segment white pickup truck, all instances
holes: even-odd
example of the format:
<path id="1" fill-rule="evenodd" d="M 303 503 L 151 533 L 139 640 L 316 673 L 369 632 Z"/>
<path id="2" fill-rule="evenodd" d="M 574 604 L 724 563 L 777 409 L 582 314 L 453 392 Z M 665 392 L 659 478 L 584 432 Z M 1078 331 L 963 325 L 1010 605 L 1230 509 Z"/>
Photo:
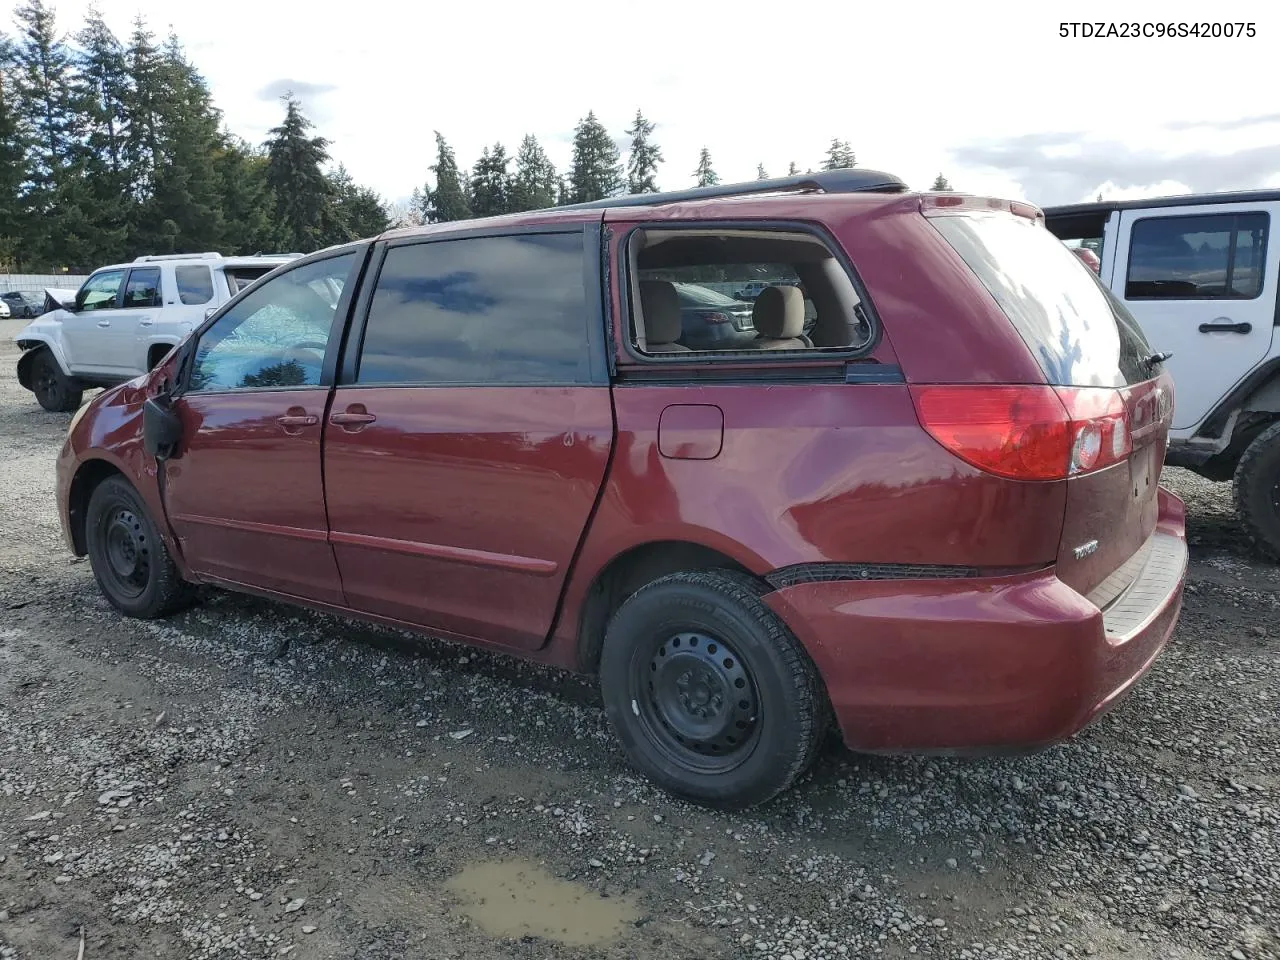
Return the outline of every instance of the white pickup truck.
<path id="1" fill-rule="evenodd" d="M 1280 318 L 1280 189 L 1045 207 L 1046 227 L 1069 245 L 1086 245 L 1099 254 L 1099 278 L 1136 318 L 1154 349 L 1173 355 L 1163 364 L 1174 378 L 1173 427 L 1166 461 L 1216 481 L 1233 480 L 1236 506 L 1246 531 L 1265 552 L 1280 559 L 1280 336 L 1275 335 Z"/>
<path id="2" fill-rule="evenodd" d="M 57 305 L 31 322 L 14 337 L 22 350 L 17 367 L 19 381 L 47 411 L 70 411 L 80 406 L 83 390 L 124 382 L 150 370 L 201 321 L 251 283 L 301 254 L 225 257 L 217 253 L 140 256 L 131 263 L 108 265 L 93 272 L 76 292 L 48 290 L 45 295 Z"/>

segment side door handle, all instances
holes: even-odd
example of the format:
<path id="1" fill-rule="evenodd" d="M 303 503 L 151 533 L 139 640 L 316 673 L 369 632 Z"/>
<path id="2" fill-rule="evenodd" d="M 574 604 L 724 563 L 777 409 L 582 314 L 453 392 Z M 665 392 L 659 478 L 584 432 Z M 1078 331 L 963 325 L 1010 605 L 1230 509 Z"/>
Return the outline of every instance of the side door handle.
<path id="1" fill-rule="evenodd" d="M 1198 328 L 1200 333 L 1208 333 L 1225 332 L 1243 334 L 1249 334 L 1252 330 L 1252 325 L 1249 321 L 1235 322 L 1224 322 L 1228 318 L 1222 318 L 1212 322 L 1200 324 Z"/>
<path id="2" fill-rule="evenodd" d="M 97 326 L 101 328 L 108 328 L 110 325 L 110 320 L 105 318 L 97 320 Z"/>
<path id="3" fill-rule="evenodd" d="M 304 408 L 295 406 L 288 409 L 285 415 L 277 417 L 277 422 L 284 428 L 287 433 L 293 433 L 304 427 L 312 426 L 318 423 L 318 416 L 307 414 Z"/>
<path id="4" fill-rule="evenodd" d="M 139 318 L 139 325 L 143 327 L 151 327 L 154 323 L 154 319 L 148 315 Z"/>
<path id="5" fill-rule="evenodd" d="M 376 421 L 376 416 L 368 412 L 363 404 L 356 403 L 348 406 L 346 412 L 332 413 L 329 418 L 330 423 L 341 427 L 347 432 L 357 432 L 367 425 Z"/>

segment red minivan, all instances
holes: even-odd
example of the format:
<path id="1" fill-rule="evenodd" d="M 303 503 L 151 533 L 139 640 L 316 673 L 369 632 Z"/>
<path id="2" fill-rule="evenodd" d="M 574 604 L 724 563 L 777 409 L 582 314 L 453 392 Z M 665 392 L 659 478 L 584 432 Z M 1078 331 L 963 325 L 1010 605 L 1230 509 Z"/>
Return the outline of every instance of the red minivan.
<path id="1" fill-rule="evenodd" d="M 126 615 L 155 618 L 180 608 L 196 583 L 215 585 L 485 646 L 598 676 L 607 713 L 632 763 L 663 788 L 709 805 L 747 806 L 780 794 L 808 767 L 832 722 L 852 750 L 953 752 L 1032 748 L 1067 739 L 1127 693 L 1162 649 L 1178 618 L 1187 559 L 1182 502 L 1160 488 L 1173 386 L 1131 315 L 1024 203 L 910 192 L 895 176 L 847 170 L 399 230 L 319 252 L 277 268 L 220 309 L 149 374 L 102 394 L 76 414 L 58 463 L 58 502 L 69 548 L 88 557 L 103 594 Z M 755 283 L 750 330 L 727 351 L 684 344 L 677 283 L 731 295 Z"/>

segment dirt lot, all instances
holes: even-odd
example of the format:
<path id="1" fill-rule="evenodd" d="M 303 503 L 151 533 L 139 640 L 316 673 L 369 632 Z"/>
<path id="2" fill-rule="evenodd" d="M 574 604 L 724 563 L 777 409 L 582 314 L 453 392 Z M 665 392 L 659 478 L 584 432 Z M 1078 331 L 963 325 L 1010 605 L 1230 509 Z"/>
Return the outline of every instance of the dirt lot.
<path id="1" fill-rule="evenodd" d="M 0 845 L 0 959 L 75 960 L 106 958 L 415 958 L 844 957 L 1280 957 L 1280 687 L 1280 569 L 1253 561 L 1234 529 L 1229 490 L 1171 470 L 1164 481 L 1189 501 L 1194 558 L 1185 617 L 1167 653 L 1124 706 L 1066 746 L 1018 760 L 865 759 L 830 748 L 811 777 L 773 806 L 749 815 L 717 815 L 667 799 L 631 774 L 610 735 L 591 685 L 491 656 L 231 595 L 218 595 L 172 621 L 151 625 L 123 620 L 99 597 L 86 563 L 72 563 L 58 540 L 51 467 L 70 417 L 43 413 L 13 378 L 15 321 L 0 321 Z"/>

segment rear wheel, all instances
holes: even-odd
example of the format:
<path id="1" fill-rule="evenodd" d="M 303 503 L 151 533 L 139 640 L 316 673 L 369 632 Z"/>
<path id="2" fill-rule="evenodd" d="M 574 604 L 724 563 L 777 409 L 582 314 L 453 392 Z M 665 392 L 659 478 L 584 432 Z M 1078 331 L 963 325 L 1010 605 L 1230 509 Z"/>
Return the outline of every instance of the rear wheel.
<path id="1" fill-rule="evenodd" d="M 1280 423 L 1275 423 L 1257 436 L 1246 449 L 1237 466 L 1234 483 L 1234 492 L 1237 510 L 1247 531 L 1259 548 L 1273 560 L 1280 560 Z"/>
<path id="2" fill-rule="evenodd" d="M 647 585 L 622 604 L 608 626 L 601 658 L 600 679 L 607 713 L 632 763 L 664 790 L 700 803 L 733 810 L 763 803 L 790 787 L 813 761 L 826 730 L 826 700 L 815 667 L 784 623 L 761 601 L 753 580 L 732 571 L 671 574 Z"/>
<path id="3" fill-rule="evenodd" d="M 159 618 L 173 612 L 190 602 L 194 592 L 181 578 L 139 494 L 123 477 L 113 476 L 103 481 L 91 494 L 86 517 L 86 541 L 91 566 L 100 589 L 113 606 L 129 616 L 145 619 Z"/>
<path id="4" fill-rule="evenodd" d="M 70 412 L 78 409 L 82 401 L 83 392 L 75 383 L 62 372 L 55 358 L 47 348 L 40 348 L 38 354 L 33 358 L 31 371 L 33 392 L 43 409 L 53 412 Z"/>

